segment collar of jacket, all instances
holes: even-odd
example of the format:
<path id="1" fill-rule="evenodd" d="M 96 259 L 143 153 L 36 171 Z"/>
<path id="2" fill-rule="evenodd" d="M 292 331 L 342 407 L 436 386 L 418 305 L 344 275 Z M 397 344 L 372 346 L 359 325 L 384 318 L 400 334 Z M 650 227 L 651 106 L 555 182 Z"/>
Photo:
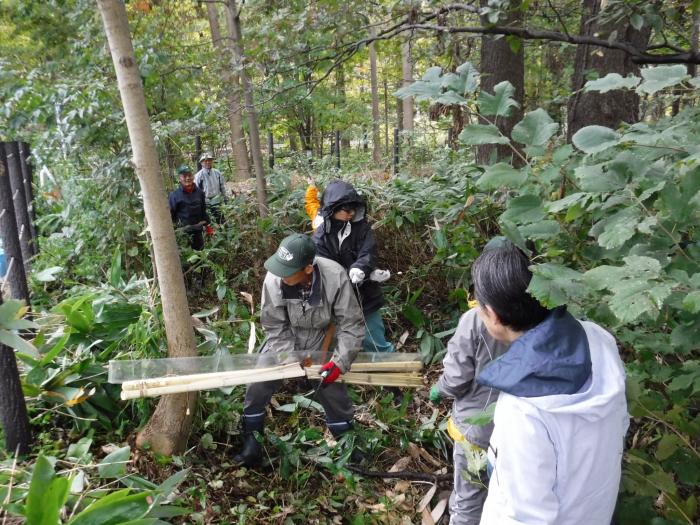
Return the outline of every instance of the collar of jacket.
<path id="1" fill-rule="evenodd" d="M 317 264 L 313 263 L 314 270 L 312 278 L 311 294 L 308 300 L 309 305 L 314 306 L 318 306 L 321 301 L 321 279 L 320 270 Z M 281 290 L 283 299 L 288 300 L 302 300 L 301 290 L 299 286 L 290 286 L 281 281 Z"/>
<path id="2" fill-rule="evenodd" d="M 592 368 L 588 338 L 582 325 L 567 311 L 564 305 L 553 310 L 544 321 L 526 332 L 512 343 L 508 351 L 485 367 L 477 378 L 477 383 L 520 397 L 536 397 L 565 394 L 573 394 L 579 391 L 590 377 Z"/>

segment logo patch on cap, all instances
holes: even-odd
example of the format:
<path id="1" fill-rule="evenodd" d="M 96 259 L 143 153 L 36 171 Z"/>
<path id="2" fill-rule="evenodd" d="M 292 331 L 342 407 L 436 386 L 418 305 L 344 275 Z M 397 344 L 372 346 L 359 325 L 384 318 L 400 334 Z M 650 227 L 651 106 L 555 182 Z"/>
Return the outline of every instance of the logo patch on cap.
<path id="1" fill-rule="evenodd" d="M 292 261 L 294 257 L 292 253 L 285 247 L 284 246 L 280 246 L 277 252 L 278 257 L 279 257 L 283 260 L 288 261 Z"/>

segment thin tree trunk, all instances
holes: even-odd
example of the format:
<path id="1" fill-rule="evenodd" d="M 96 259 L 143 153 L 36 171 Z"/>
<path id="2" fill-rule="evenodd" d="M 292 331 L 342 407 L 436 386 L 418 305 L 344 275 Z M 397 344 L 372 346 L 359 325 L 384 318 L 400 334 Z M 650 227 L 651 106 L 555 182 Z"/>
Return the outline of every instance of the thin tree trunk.
<path id="1" fill-rule="evenodd" d="M 388 158 L 389 152 L 389 119 L 388 114 L 389 110 L 388 105 L 388 83 L 385 77 L 383 81 L 384 99 L 384 137 L 385 135 L 384 146 L 385 154 Z"/>
<path id="2" fill-rule="evenodd" d="M 27 413 L 24 395 L 22 389 L 16 360 L 13 349 L 0 343 L 0 425 L 4 434 L 6 450 L 11 454 L 23 455 L 29 453 L 32 440 L 31 428 Z M 0 294 L 0 306 L 2 303 L 2 294 Z"/>
<path id="3" fill-rule="evenodd" d="M 30 145 L 25 142 L 18 142 L 19 151 L 19 155 L 25 191 L 25 197 L 27 200 L 27 208 L 29 215 L 29 222 L 32 241 L 32 247 L 34 254 L 38 253 L 38 242 L 36 228 L 35 229 L 36 217 L 34 202 L 33 175 L 33 167 L 29 159 L 31 155 Z"/>
<path id="4" fill-rule="evenodd" d="M 8 268 L 5 283 L 8 287 L 12 298 L 25 301 L 26 305 L 30 304 L 27 281 L 18 234 L 10 182 L 6 166 L 3 146 L 0 142 L 1 157 L 0 168 L 0 236 L 2 240 Z M 4 290 L 0 288 L 0 296 Z"/>
<path id="5" fill-rule="evenodd" d="M 268 213 L 265 175 L 259 133 L 257 114 L 254 104 L 252 84 L 245 70 L 244 53 L 240 23 L 240 15 L 235 0 L 226 0 L 226 16 L 235 64 L 243 89 L 245 105 L 247 116 L 251 152 L 256 180 L 256 190 L 260 217 L 266 217 Z"/>
<path id="6" fill-rule="evenodd" d="M 622 122 L 633 123 L 639 121 L 639 96 L 632 90 L 615 90 L 604 93 L 593 92 L 589 93 L 581 91 L 586 81 L 586 74 L 595 70 L 600 78 L 614 72 L 624 76 L 631 73 L 639 76 L 639 66 L 634 63 L 626 53 L 616 50 L 580 45 L 576 50 L 572 83 L 572 89 L 575 94 L 569 100 L 567 122 L 567 140 L 570 141 L 572 136 L 581 128 L 591 125 L 601 125 L 616 129 Z M 585 35 L 595 34 L 605 39 L 611 31 L 616 30 L 621 33 L 620 37 L 641 50 L 646 47 L 650 34 L 648 25 L 638 32 L 630 25 L 625 26 L 603 27 L 596 23 L 601 11 L 601 0 L 583 0 L 580 34 Z"/>
<path id="7" fill-rule="evenodd" d="M 377 62 L 376 51 L 374 41 L 369 46 L 370 74 L 371 95 L 372 103 L 372 138 L 373 144 L 372 157 L 374 164 L 379 164 L 381 161 L 380 117 L 378 83 L 377 78 Z M 377 31 L 373 28 L 370 34 L 374 37 Z"/>
<path id="8" fill-rule="evenodd" d="M 180 259 L 159 167 L 152 129 L 147 111 L 143 87 L 132 44 L 125 5 L 122 0 L 98 0 L 98 6 L 102 16 L 117 79 L 133 153 L 133 159 L 142 190 L 145 215 L 152 239 L 162 304 L 169 357 L 189 357 L 197 355 L 191 317 L 189 311 Z M 162 397 L 146 426 L 140 431 L 136 441 L 138 446 L 150 445 L 152 450 L 163 455 L 169 455 L 184 451 L 191 426 L 197 395 L 189 393 Z"/>
<path id="9" fill-rule="evenodd" d="M 481 90 L 493 93 L 495 85 L 503 81 L 509 81 L 515 89 L 514 97 L 521 107 L 512 109 L 509 117 L 498 117 L 495 122 L 501 132 L 509 137 L 514 125 L 520 121 L 523 115 L 524 87 L 524 55 L 522 45 L 516 54 L 514 53 L 507 39 L 490 35 L 484 35 L 481 39 Z M 477 148 L 477 162 L 484 164 L 489 163 L 494 155 L 496 161 L 512 158 L 513 150 L 507 145 L 500 145 L 488 144 Z M 522 21 L 522 13 L 515 8 L 521 3 L 513 0 L 510 4 L 511 10 L 504 19 L 499 21 L 502 26 L 519 25 Z M 487 6 L 488 0 L 481 0 L 481 6 Z M 517 156 L 514 160 L 515 165 L 519 164 Z"/>
<path id="10" fill-rule="evenodd" d="M 251 177 L 246 141 L 244 133 L 240 95 L 240 80 L 238 74 L 231 74 L 231 67 L 223 67 L 223 77 L 225 81 L 231 144 L 236 164 L 236 180 L 240 182 Z M 221 34 L 216 3 L 207 2 L 207 11 L 213 44 L 218 51 L 223 64 L 229 63 L 233 52 L 232 42 L 225 46 Z"/>
<path id="11" fill-rule="evenodd" d="M 342 108 L 344 109 L 346 105 L 346 91 L 345 72 L 344 65 L 342 64 L 336 68 L 336 87 L 338 96 L 340 99 Z M 341 146 L 343 151 L 346 151 L 350 149 L 350 138 L 341 129 Z"/>
<path id="12" fill-rule="evenodd" d="M 19 150 L 17 142 L 4 142 L 6 164 L 10 182 L 12 199 L 17 225 L 17 231 L 19 238 L 25 270 L 30 269 L 30 260 L 34 253 L 32 246 L 30 218 L 27 208 L 27 204 L 19 154 Z"/>
<path id="13" fill-rule="evenodd" d="M 294 131 L 290 130 L 288 133 L 289 147 L 292 152 L 297 152 L 298 150 L 298 145 L 296 140 L 296 136 Z"/>
<path id="14" fill-rule="evenodd" d="M 403 131 L 403 100 L 399 98 L 396 98 L 396 113 L 397 117 L 396 126 L 397 127 L 399 131 Z"/>
<path id="15" fill-rule="evenodd" d="M 413 83 L 413 68 L 410 37 L 408 37 L 406 41 L 402 45 L 402 79 L 404 87 Z M 413 97 L 405 97 L 402 102 L 402 107 L 403 131 L 409 132 L 413 132 L 414 128 L 414 104 Z"/>

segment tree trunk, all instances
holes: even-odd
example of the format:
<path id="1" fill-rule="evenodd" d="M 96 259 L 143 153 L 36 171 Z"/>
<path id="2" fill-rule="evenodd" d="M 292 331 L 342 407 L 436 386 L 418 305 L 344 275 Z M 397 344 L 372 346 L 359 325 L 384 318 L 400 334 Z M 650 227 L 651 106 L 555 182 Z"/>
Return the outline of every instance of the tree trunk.
<path id="1" fill-rule="evenodd" d="M 639 75 L 640 71 L 638 65 L 634 64 L 629 55 L 621 51 L 590 46 L 579 45 L 576 51 L 572 81 L 572 89 L 575 94 L 569 99 L 567 121 L 567 140 L 570 141 L 572 136 L 581 128 L 591 125 L 601 125 L 616 129 L 622 122 L 633 123 L 639 121 L 639 97 L 634 90 L 615 90 L 604 93 L 595 92 L 585 93 L 581 90 L 586 82 L 586 74 L 591 71 L 597 71 L 599 78 L 614 72 L 624 76 L 630 73 Z M 583 0 L 580 35 L 596 35 L 605 39 L 614 29 L 620 33 L 619 38 L 628 42 L 640 49 L 645 49 L 651 32 L 648 25 L 638 32 L 631 25 L 610 27 L 601 26 L 596 22 L 601 11 L 601 0 Z"/>
<path id="2" fill-rule="evenodd" d="M 5 282 L 9 288 L 10 296 L 15 299 L 22 300 L 28 305 L 30 304 L 27 281 L 18 234 L 12 197 L 11 185 L 6 167 L 5 158 L 3 154 L 0 164 L 0 239 L 2 239 L 8 269 Z M 0 154 L 5 150 L 0 142 Z M 2 294 L 2 288 L 0 288 L 0 297 Z"/>
<path id="3" fill-rule="evenodd" d="M 13 349 L 0 343 L 0 426 L 4 432 L 6 450 L 11 454 L 23 455 L 29 453 L 32 436 L 30 424 L 27 413 L 24 395 L 22 389 L 17 365 Z M 2 303 L 2 294 L 0 294 L 0 306 Z"/>
<path id="4" fill-rule="evenodd" d="M 380 115 L 379 102 L 378 82 L 377 77 L 377 62 L 376 51 L 374 42 L 370 42 L 369 47 L 370 73 L 371 96 L 372 104 L 372 140 L 373 144 L 372 157 L 374 163 L 378 165 L 381 161 Z M 376 31 L 373 27 L 371 33 L 374 38 Z"/>
<path id="5" fill-rule="evenodd" d="M 29 158 L 31 154 L 30 145 L 25 142 L 18 142 L 20 161 L 26 200 L 27 200 L 27 208 L 29 215 L 30 232 L 32 241 L 32 247 L 34 254 L 38 254 L 38 243 L 35 225 L 36 221 L 36 215 L 34 205 L 33 172 L 33 168 Z"/>
<path id="6" fill-rule="evenodd" d="M 403 100 L 398 98 L 396 98 L 396 113 L 397 117 L 396 126 L 397 127 L 399 131 L 403 131 Z"/>
<path id="7" fill-rule="evenodd" d="M 173 226 L 169 212 L 152 131 L 146 105 L 141 77 L 138 70 L 130 35 L 125 4 L 120 0 L 98 0 L 98 6 L 102 16 L 117 79 L 133 153 L 135 168 L 141 185 L 146 221 L 151 234 L 162 304 L 169 357 L 191 357 L 197 355 L 191 317 L 187 302 L 183 275 Z M 150 420 L 137 437 L 137 446 L 149 444 L 152 450 L 160 454 L 169 455 L 182 452 L 185 448 L 190 430 L 197 398 L 197 394 L 180 394 L 161 398 Z"/>
<path id="8" fill-rule="evenodd" d="M 289 147 L 292 152 L 297 152 L 298 150 L 298 144 L 297 144 L 295 132 L 290 130 L 288 133 Z"/>
<path id="9" fill-rule="evenodd" d="M 242 117 L 242 109 L 240 97 L 240 82 L 239 75 L 231 73 L 230 67 L 224 67 L 222 76 L 225 82 L 228 111 L 231 144 L 236 164 L 235 178 L 239 182 L 251 177 L 248 156 L 248 151 L 245 138 Z M 232 43 L 225 47 L 221 34 L 216 3 L 207 2 L 207 11 L 213 44 L 219 54 L 223 64 L 228 63 L 233 55 L 233 48 Z"/>
<path id="10" fill-rule="evenodd" d="M 384 153 L 388 158 L 389 152 L 389 119 L 388 114 L 389 110 L 388 101 L 388 84 L 386 78 L 384 78 L 383 83 L 384 109 Z"/>
<path id="11" fill-rule="evenodd" d="M 506 38 L 490 35 L 483 35 L 481 39 L 481 90 L 493 93 L 495 86 L 504 80 L 511 83 L 515 89 L 514 97 L 521 107 L 511 109 L 510 117 L 496 117 L 496 123 L 501 133 L 509 137 L 514 125 L 522 119 L 523 113 L 524 91 L 524 56 L 522 44 L 515 54 Z M 494 155 L 496 161 L 510 159 L 514 153 L 509 145 L 500 145 L 488 144 L 477 147 L 477 163 L 488 164 Z M 516 9 L 521 3 L 516 1 L 510 1 L 511 10 L 505 18 L 498 21 L 499 25 L 508 26 L 520 26 L 522 22 L 522 13 Z M 488 0 L 481 0 L 482 7 L 488 5 Z M 520 164 L 517 156 L 514 160 L 516 165 Z M 487 117 L 492 121 L 495 117 Z M 485 19 L 482 23 L 486 25 Z"/>
<path id="12" fill-rule="evenodd" d="M 268 213 L 265 175 L 259 133 L 257 114 L 254 104 L 252 84 L 245 70 L 244 52 L 240 22 L 240 14 L 237 8 L 235 0 L 226 0 L 226 16 L 235 64 L 235 68 L 238 73 L 243 89 L 245 105 L 248 123 L 248 129 L 251 152 L 256 180 L 256 190 L 260 217 L 266 217 Z"/>
<path id="13" fill-rule="evenodd" d="M 17 142 L 4 142 L 4 150 L 6 167 L 10 182 L 12 199 L 17 227 L 17 231 L 20 243 L 25 270 L 30 269 L 30 260 L 34 253 L 32 248 L 31 229 L 26 197 Z"/>
<path id="14" fill-rule="evenodd" d="M 410 36 L 402 45 L 401 49 L 402 51 L 402 79 L 404 87 L 413 83 L 413 68 Z M 414 104 L 413 97 L 405 97 L 402 102 L 402 107 L 403 131 L 410 132 L 414 132 Z"/>

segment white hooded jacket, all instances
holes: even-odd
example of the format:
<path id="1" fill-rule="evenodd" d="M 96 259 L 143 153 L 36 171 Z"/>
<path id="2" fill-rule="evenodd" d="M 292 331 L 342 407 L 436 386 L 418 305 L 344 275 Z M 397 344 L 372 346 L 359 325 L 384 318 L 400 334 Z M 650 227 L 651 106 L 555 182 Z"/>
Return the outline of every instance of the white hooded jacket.
<path id="1" fill-rule="evenodd" d="M 493 385 L 501 390 L 494 417 L 495 427 L 489 449 L 489 461 L 492 468 L 488 494 L 480 525 L 610 525 L 619 489 L 624 436 L 629 424 L 625 394 L 625 373 L 614 338 L 599 326 L 590 322 L 580 322 L 581 330 L 577 330 L 570 321 L 580 323 L 564 312 L 569 319 L 565 329 L 570 343 L 579 338 L 579 348 L 572 353 L 555 357 L 570 371 L 572 365 L 587 348 L 590 358 L 590 371 L 582 385 L 572 393 L 548 394 L 543 386 L 549 381 L 558 382 L 556 365 L 542 359 L 544 349 L 551 353 L 553 341 L 563 333 L 556 327 L 557 322 L 533 336 L 528 331 L 522 345 L 516 340 L 502 359 L 510 355 L 511 370 L 527 370 L 516 383 Z M 508 376 L 509 363 L 503 363 L 501 368 L 478 378 L 490 384 L 499 374 Z M 527 382 L 535 385 L 536 396 L 527 396 Z M 540 351 L 540 357 L 530 358 Z"/>

